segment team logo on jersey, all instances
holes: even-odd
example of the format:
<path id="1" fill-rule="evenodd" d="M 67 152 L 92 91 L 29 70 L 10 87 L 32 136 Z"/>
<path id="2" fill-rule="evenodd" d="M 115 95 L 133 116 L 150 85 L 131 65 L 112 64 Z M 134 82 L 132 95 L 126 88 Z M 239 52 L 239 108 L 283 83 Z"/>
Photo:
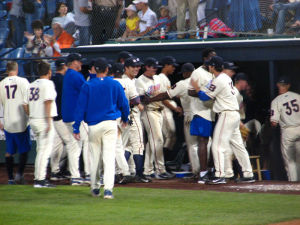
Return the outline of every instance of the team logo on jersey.
<path id="1" fill-rule="evenodd" d="M 157 94 L 159 92 L 160 88 L 160 84 L 155 84 L 157 85 L 153 85 L 149 87 L 146 93 L 148 96 L 152 96 Z"/>

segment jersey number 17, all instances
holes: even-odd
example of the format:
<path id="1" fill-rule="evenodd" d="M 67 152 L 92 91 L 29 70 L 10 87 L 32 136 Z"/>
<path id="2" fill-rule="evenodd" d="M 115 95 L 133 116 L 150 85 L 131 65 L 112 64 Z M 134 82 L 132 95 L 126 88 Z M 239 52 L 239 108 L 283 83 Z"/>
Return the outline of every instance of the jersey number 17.
<path id="1" fill-rule="evenodd" d="M 6 90 L 7 98 L 8 99 L 12 98 L 13 99 L 15 98 L 15 94 L 17 89 L 17 85 L 16 84 L 14 85 L 7 85 L 5 86 Z"/>

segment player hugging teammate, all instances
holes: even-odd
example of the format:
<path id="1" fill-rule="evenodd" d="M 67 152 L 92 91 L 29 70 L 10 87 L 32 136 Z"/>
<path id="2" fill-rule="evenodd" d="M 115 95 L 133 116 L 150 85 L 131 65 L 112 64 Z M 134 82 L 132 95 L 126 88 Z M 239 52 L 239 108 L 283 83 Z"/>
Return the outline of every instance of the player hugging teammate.
<path id="1" fill-rule="evenodd" d="M 52 75 L 50 64 L 43 62 L 39 63 L 38 68 L 39 79 L 30 84 L 25 78 L 18 77 L 18 65 L 14 62 L 7 62 L 7 76 L 0 84 L 0 98 L 4 111 L 4 126 L 0 124 L 5 132 L 7 146 L 5 155 L 9 184 L 24 183 L 23 172 L 31 145 L 29 135 L 29 124 L 36 137 L 37 145 L 37 156 L 35 161 L 34 188 L 55 187 L 47 181 L 46 174 L 49 158 L 51 167 L 50 179 L 54 181 L 67 179 L 60 165 L 64 156 L 68 158 L 67 169 L 70 173 L 70 184 L 75 186 L 91 184 L 91 194 L 96 197 L 100 196 L 100 187 L 104 184 L 104 198 L 112 200 L 114 183 L 139 182 L 148 183 L 155 179 L 170 179 L 175 176 L 166 169 L 164 155 L 171 153 L 176 140 L 176 132 L 173 114 L 184 115 L 184 133 L 193 176 L 199 184 L 223 184 L 233 178 L 232 159 L 236 158 L 243 172 L 237 182 L 250 183 L 254 182 L 253 172 L 240 130 L 244 125 L 241 121 L 240 113 L 243 99 L 239 92 L 246 89 L 247 77 L 240 74 L 235 77 L 236 88 L 232 80 L 237 67 L 232 63 L 223 61 L 213 49 L 204 49 L 202 56 L 203 65 L 195 69 L 192 63 L 186 63 L 180 68 L 184 79 L 172 86 L 169 78 L 178 66 L 174 57 L 166 56 L 159 61 L 152 57 L 148 57 L 143 61 L 127 52 L 121 52 L 117 64 L 110 65 L 105 58 L 95 58 L 89 66 L 90 78 L 87 82 L 82 73 L 82 57 L 78 54 L 71 54 L 65 59 L 56 59 L 56 74 Z M 271 125 L 275 126 L 279 123 L 282 130 L 282 150 L 288 176 L 290 181 L 299 180 L 299 155 L 296 159 L 293 155 L 299 154 L 299 131 L 300 122 L 299 115 L 299 95 L 289 91 L 290 81 L 283 77 L 278 83 L 280 94 L 272 103 Z M 20 154 L 19 168 L 15 178 L 13 174 L 13 157 L 17 149 Z M 79 171 L 79 163 L 81 152 L 83 156 L 84 174 Z M 181 102 L 181 107 L 174 102 L 175 98 Z M 211 173 L 213 166 L 215 173 Z"/>

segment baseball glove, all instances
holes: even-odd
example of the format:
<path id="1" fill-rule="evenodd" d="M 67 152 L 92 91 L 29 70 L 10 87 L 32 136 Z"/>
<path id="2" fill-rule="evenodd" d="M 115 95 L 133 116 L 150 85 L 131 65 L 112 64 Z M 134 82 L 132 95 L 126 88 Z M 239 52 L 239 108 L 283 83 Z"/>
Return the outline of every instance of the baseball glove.
<path id="1" fill-rule="evenodd" d="M 246 126 L 240 126 L 240 130 L 243 140 L 246 141 L 249 135 L 250 131 Z"/>

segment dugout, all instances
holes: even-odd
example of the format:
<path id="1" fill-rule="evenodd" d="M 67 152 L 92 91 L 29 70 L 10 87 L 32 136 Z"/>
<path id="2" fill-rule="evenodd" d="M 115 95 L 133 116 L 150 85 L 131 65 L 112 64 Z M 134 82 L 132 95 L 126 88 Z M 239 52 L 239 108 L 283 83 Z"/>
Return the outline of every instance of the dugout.
<path id="1" fill-rule="evenodd" d="M 256 103 L 255 117 L 262 123 L 267 117 L 271 100 L 277 96 L 276 80 L 283 75 L 290 76 L 292 80 L 292 90 L 300 94 L 300 38 L 288 37 L 282 38 L 241 38 L 232 40 L 226 39 L 191 40 L 179 41 L 153 41 L 130 43 L 113 43 L 95 46 L 81 46 L 74 48 L 64 50 L 65 53 L 78 52 L 88 59 L 99 57 L 106 57 L 115 61 L 120 51 L 126 50 L 143 59 L 150 56 L 154 57 L 160 60 L 163 56 L 170 55 L 174 56 L 180 64 L 187 62 L 192 62 L 197 66 L 201 65 L 201 53 L 204 48 L 214 48 L 219 56 L 223 57 L 227 61 L 234 61 L 239 67 L 238 72 L 244 72 L 249 76 L 250 82 L 254 89 Z M 284 169 L 280 151 L 280 130 L 273 130 L 271 146 L 269 154 L 270 160 L 270 167 L 273 179 L 282 180 L 286 179 L 286 175 Z M 178 136 L 177 144 L 177 148 L 180 148 L 180 142 L 184 140 L 181 118 L 175 118 Z M 176 75 L 170 77 L 171 83 L 173 84 L 181 79 L 180 75 Z"/>
<path id="2" fill-rule="evenodd" d="M 74 52 L 81 53 L 86 59 L 92 59 L 103 56 L 115 61 L 119 52 L 126 50 L 143 59 L 150 56 L 160 59 L 164 56 L 171 55 L 175 57 L 180 64 L 187 62 L 192 62 L 197 66 L 201 65 L 201 53 L 204 48 L 214 48 L 219 56 L 223 57 L 227 61 L 234 61 L 239 67 L 238 72 L 245 72 L 249 77 L 251 84 L 253 85 L 257 102 L 257 117 L 262 122 L 265 118 L 270 105 L 271 100 L 277 95 L 277 92 L 275 83 L 279 76 L 284 75 L 290 76 L 292 80 L 292 89 L 300 94 L 300 38 L 290 38 L 259 39 L 237 39 L 233 40 L 223 39 L 216 39 L 184 41 L 179 42 L 175 41 L 152 41 L 133 43 L 115 43 L 93 46 L 80 46 L 76 48 L 64 49 L 63 52 L 68 53 Z M 273 135 L 272 147 L 270 154 L 273 179 L 281 180 L 286 179 L 279 147 L 279 131 L 277 130 Z M 180 118 L 176 118 L 177 134 L 178 138 L 177 143 L 177 150 L 180 146 L 180 144 L 183 140 L 183 134 L 182 123 Z M 0 143 L 0 163 L 4 162 L 4 144 L 2 140 Z M 181 79 L 180 75 L 176 74 L 170 78 L 172 84 Z M 29 163 L 33 164 L 35 152 L 32 151 Z"/>

